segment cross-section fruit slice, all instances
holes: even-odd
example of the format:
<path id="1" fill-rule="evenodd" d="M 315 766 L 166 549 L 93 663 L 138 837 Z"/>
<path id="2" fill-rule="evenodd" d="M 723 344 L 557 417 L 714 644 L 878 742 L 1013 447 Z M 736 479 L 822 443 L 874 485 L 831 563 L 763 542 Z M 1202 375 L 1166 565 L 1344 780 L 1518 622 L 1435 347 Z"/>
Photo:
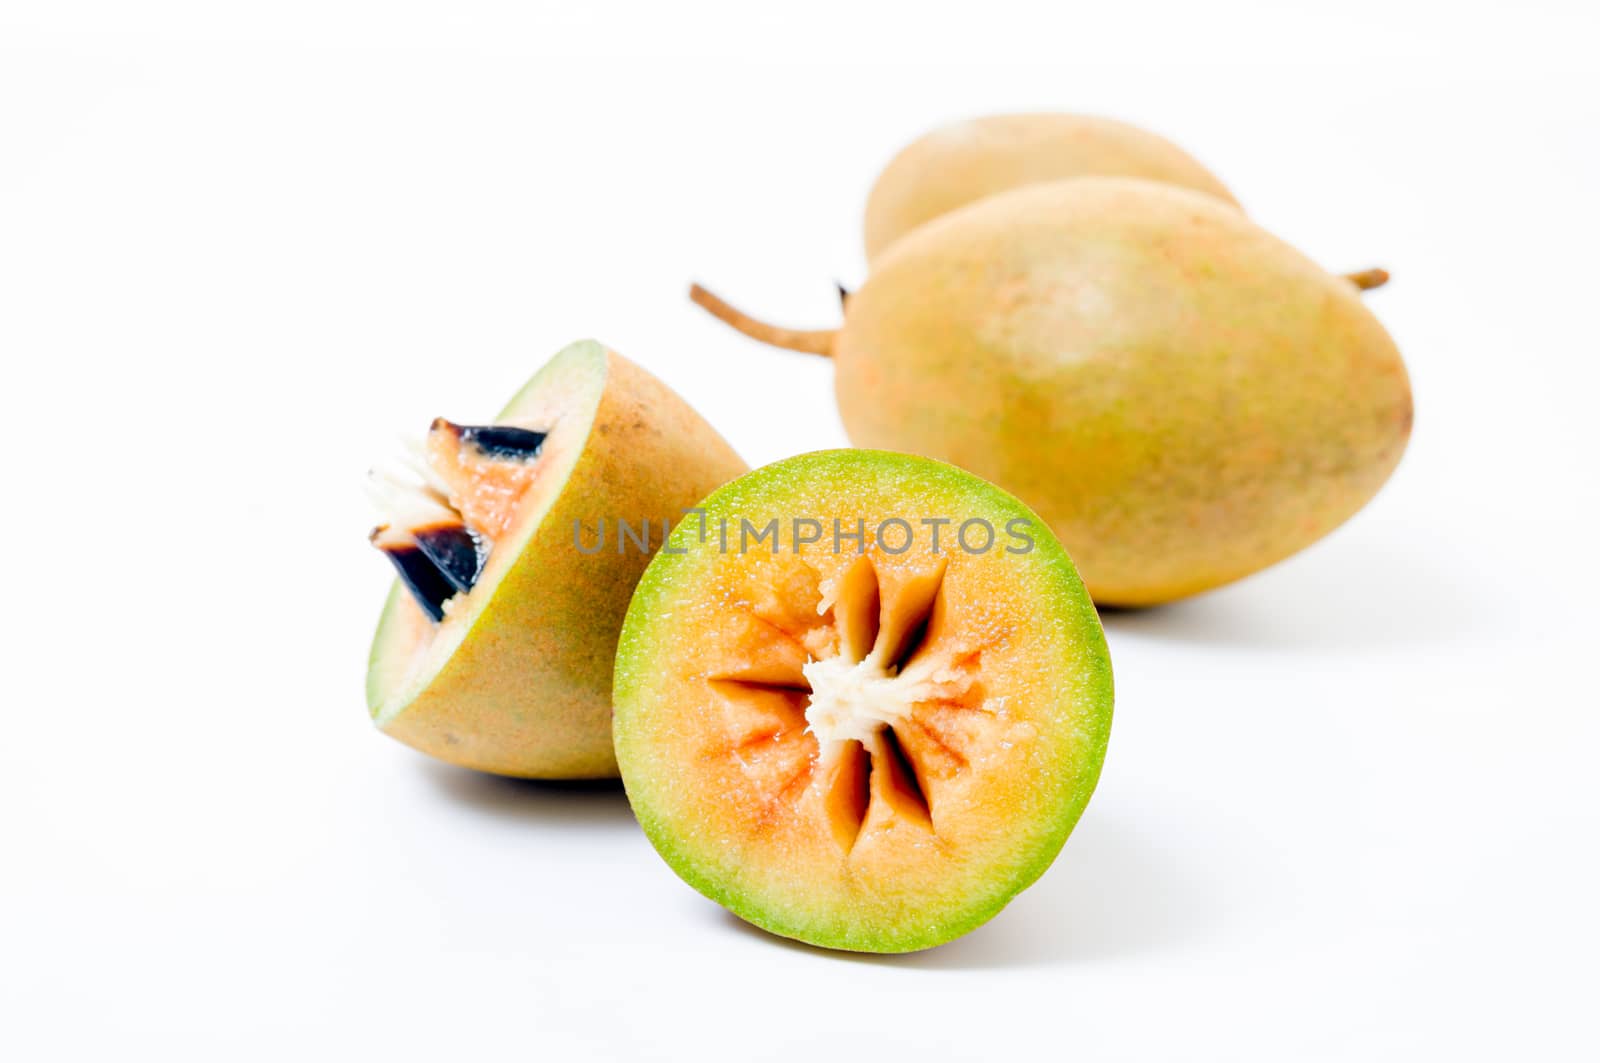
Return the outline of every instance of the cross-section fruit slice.
<path id="1" fill-rule="evenodd" d="M 463 426 L 436 419 L 416 460 L 422 484 L 410 488 L 387 481 L 381 492 L 387 520 L 372 535 L 373 544 L 389 556 L 400 576 L 388 598 L 371 652 L 366 694 L 373 719 L 388 734 L 441 759 L 483 771 L 539 778 L 605 777 L 617 774 L 610 732 L 612 667 L 618 634 L 634 586 L 670 522 L 709 491 L 747 468 L 722 438 L 677 395 L 641 368 L 590 340 L 566 347 L 539 371 L 491 425 Z"/>
<path id="2" fill-rule="evenodd" d="M 653 845 L 687 883 L 768 931 L 821 946 L 873 952 L 908 952 L 946 942 L 987 920 L 1042 873 L 1058 853 L 1095 787 L 1108 738 L 1113 697 L 1110 664 L 1098 617 L 1068 557 L 1043 523 L 1015 498 L 969 473 L 929 459 L 852 449 L 806 455 L 761 468 L 719 489 L 676 529 L 639 584 L 624 626 L 617 659 L 614 732 L 619 763 L 632 806 Z"/>

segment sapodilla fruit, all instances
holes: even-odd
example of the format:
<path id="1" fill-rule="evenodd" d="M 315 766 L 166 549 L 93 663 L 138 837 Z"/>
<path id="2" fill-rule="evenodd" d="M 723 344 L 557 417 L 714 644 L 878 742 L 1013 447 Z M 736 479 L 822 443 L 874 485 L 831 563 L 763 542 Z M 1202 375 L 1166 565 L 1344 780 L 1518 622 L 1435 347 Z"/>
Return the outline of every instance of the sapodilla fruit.
<path id="1" fill-rule="evenodd" d="M 617 654 L 614 740 L 629 800 L 650 841 L 680 877 L 739 916 L 774 933 L 828 948 L 891 953 L 927 948 L 952 939 L 988 920 L 1050 865 L 1088 802 L 1103 761 L 1112 715 L 1112 670 L 1097 614 L 1064 551 L 1043 523 L 1016 499 L 965 471 L 927 459 L 875 451 L 845 450 L 801 455 L 759 469 L 714 492 L 681 524 L 645 573 L 628 612 Z"/>
<path id="2" fill-rule="evenodd" d="M 1373 496 L 1401 458 L 1412 424 L 1412 394 L 1401 354 L 1348 279 L 1330 274 L 1225 204 L 1188 190 L 1136 179 L 1082 178 L 1021 188 L 972 203 L 905 236 L 847 301 L 842 329 L 805 332 L 773 328 L 744 315 L 697 286 L 693 298 L 739 330 L 777 345 L 833 356 L 839 412 L 854 444 L 921 453 L 966 467 L 1019 496 L 1045 519 L 1068 548 L 1097 603 L 1134 606 L 1167 602 L 1239 579 L 1298 551 L 1345 521 Z"/>
<path id="3" fill-rule="evenodd" d="M 1190 188 L 1228 203 L 1236 202 L 1226 187 L 1211 173 L 1174 144 L 1148 131 L 1111 119 L 1069 113 L 995 114 L 937 128 L 904 148 L 881 173 L 870 192 L 864 220 L 866 255 L 872 262 L 901 236 L 934 218 L 979 199 L 1023 185 L 1084 176 L 1121 176 L 1143 178 Z"/>
<path id="4" fill-rule="evenodd" d="M 371 535 L 400 573 L 382 612 L 370 659 L 366 693 L 373 720 L 385 733 L 440 759 L 486 772 L 547 779 L 611 777 L 617 774 L 611 737 L 611 678 L 618 634 L 633 588 L 670 523 L 709 491 L 748 468 L 721 437 L 677 395 L 644 370 L 592 340 L 563 349 L 516 395 L 491 425 L 463 426 L 436 420 L 414 462 L 416 485 L 380 475 L 376 494 L 387 519 Z"/>

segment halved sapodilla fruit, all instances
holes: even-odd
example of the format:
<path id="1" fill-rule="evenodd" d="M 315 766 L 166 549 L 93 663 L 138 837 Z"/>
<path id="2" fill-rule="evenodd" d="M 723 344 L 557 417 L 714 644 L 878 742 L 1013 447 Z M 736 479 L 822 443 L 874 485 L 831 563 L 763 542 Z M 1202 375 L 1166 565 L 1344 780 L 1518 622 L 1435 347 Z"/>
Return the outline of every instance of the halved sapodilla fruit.
<path id="1" fill-rule="evenodd" d="M 418 484 L 377 472 L 375 493 L 386 518 L 370 537 L 400 573 L 382 612 L 370 659 L 366 693 L 373 720 L 385 733 L 443 760 L 487 772 L 537 778 L 614 777 L 610 689 L 617 638 L 632 590 L 670 523 L 709 491 L 747 468 L 723 439 L 677 395 L 644 370 L 592 340 L 565 348 L 540 370 L 490 425 L 462 426 L 436 419 L 412 463 Z"/>
<path id="2" fill-rule="evenodd" d="M 1040 875 L 1056 856 L 1092 793 L 1106 748 L 1112 709 L 1112 672 L 1098 617 L 1068 557 L 1043 522 L 1015 498 L 971 474 L 932 460 L 878 451 L 846 450 L 804 455 L 761 468 L 716 491 L 680 524 L 641 580 L 624 625 L 617 658 L 614 737 L 627 794 L 646 834 L 674 871 L 700 892 L 773 933 L 829 948 L 888 953 L 921 950 L 950 940 L 985 922 Z"/>

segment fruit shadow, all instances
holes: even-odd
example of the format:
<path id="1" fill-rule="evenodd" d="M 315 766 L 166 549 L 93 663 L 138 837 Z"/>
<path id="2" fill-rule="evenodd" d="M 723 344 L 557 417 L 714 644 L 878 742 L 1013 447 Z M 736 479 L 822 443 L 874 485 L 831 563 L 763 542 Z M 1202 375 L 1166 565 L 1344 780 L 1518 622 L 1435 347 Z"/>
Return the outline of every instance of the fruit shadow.
<path id="1" fill-rule="evenodd" d="M 450 800 L 491 817 L 547 827 L 582 829 L 638 829 L 620 780 L 551 781 L 520 779 L 486 774 L 435 762 L 426 762 L 420 767 L 431 783 Z"/>
<path id="2" fill-rule="evenodd" d="M 1113 639 L 1120 635 L 1212 647 L 1346 651 L 1448 643 L 1470 633 L 1496 611 L 1492 588 L 1451 575 L 1432 559 L 1369 544 L 1333 542 L 1237 583 L 1185 600 L 1147 608 L 1100 607 L 1102 622 Z"/>
<path id="3" fill-rule="evenodd" d="M 883 956 L 821 949 L 770 934 L 720 910 L 722 922 L 762 942 L 837 961 L 927 970 L 974 970 L 1057 966 L 1090 963 L 1172 948 L 1187 939 L 1206 933 L 1225 921 L 1226 904 L 1222 885 L 1201 868 L 1179 867 L 1173 857 L 1158 850 L 1131 825 L 1091 814 L 1080 823 L 1053 867 L 990 922 L 953 942 L 917 953 Z"/>

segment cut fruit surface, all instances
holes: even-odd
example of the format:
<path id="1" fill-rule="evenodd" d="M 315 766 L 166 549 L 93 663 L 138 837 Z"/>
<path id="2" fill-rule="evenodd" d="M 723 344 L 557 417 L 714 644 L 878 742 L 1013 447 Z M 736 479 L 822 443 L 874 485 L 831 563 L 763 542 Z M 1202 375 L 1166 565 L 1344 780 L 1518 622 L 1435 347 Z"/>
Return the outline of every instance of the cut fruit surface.
<path id="1" fill-rule="evenodd" d="M 857 449 L 806 455 L 756 470 L 711 495 L 646 571 L 630 608 L 618 652 L 614 727 L 618 758 L 632 805 L 653 844 L 685 881 L 758 926 L 820 946 L 898 953 L 940 944 L 982 923 L 1043 872 L 1059 850 L 1094 788 L 1108 738 L 1112 695 L 1110 664 L 1097 616 L 1067 556 L 1044 525 L 1016 499 L 970 474 L 927 459 Z"/>
<path id="2" fill-rule="evenodd" d="M 419 451 L 417 471 L 424 484 L 409 489 L 384 482 L 377 493 L 392 517 L 371 536 L 401 575 L 383 610 L 370 658 L 366 695 L 374 722 L 385 732 L 440 759 L 485 771 L 538 778 L 584 778 L 616 775 L 610 730 L 610 687 L 617 636 L 634 585 L 662 537 L 662 527 L 713 488 L 746 468 L 717 433 L 662 382 L 598 343 L 586 340 L 564 349 L 541 370 L 490 425 L 464 426 L 436 419 Z M 597 551 L 579 550 L 576 531 L 620 522 L 653 522 L 655 538 Z"/>

